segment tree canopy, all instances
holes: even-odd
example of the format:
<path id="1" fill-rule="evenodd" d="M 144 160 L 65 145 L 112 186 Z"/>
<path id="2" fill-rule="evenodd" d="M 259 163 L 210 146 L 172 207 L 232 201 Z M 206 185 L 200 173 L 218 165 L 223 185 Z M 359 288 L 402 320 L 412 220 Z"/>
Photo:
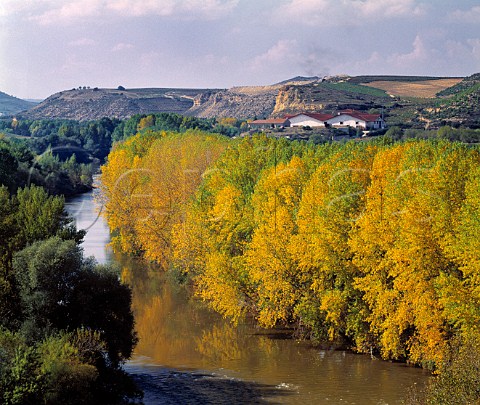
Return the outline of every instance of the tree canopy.
<path id="1" fill-rule="evenodd" d="M 121 283 L 117 269 L 98 265 L 91 259 L 85 259 L 80 244 L 84 231 L 77 231 L 64 209 L 64 197 L 49 196 L 42 187 L 33 186 L 19 189 L 12 196 L 6 187 L 0 187 L 0 395 L 2 404 L 44 403 L 49 404 L 101 404 L 118 402 L 127 397 L 137 397 L 141 395 L 119 366 L 131 355 L 136 340 L 133 316 L 131 310 L 131 293 L 129 287 Z"/>
<path id="2" fill-rule="evenodd" d="M 193 283 L 196 293 L 217 311 L 235 321 L 246 314 L 252 314 L 260 325 L 268 327 L 279 325 L 293 326 L 299 335 L 348 346 L 360 352 L 377 352 L 382 358 L 403 360 L 434 369 L 446 359 L 452 336 L 478 339 L 478 251 L 475 247 L 479 213 L 478 199 L 480 154 L 477 148 L 444 140 L 412 140 L 395 144 L 388 136 L 377 141 L 315 145 L 259 136 L 227 141 L 205 166 L 192 159 L 189 168 L 203 173 L 195 183 L 187 182 L 172 162 L 178 143 L 185 141 L 193 152 L 208 136 L 199 134 L 194 138 L 171 134 L 159 141 L 151 140 L 163 135 L 157 134 L 130 139 L 112 152 L 102 176 L 111 209 L 106 211 L 109 223 L 118 233 L 117 248 L 141 254 L 186 277 Z M 144 192 L 155 189 L 151 207 L 161 208 L 153 216 L 146 216 L 134 195 Z M 165 207 L 173 207 L 181 218 L 168 227 Z M 173 193 L 183 186 L 189 193 L 179 206 Z M 164 180 L 173 178 L 180 183 L 170 182 L 169 192 L 165 191 Z"/>

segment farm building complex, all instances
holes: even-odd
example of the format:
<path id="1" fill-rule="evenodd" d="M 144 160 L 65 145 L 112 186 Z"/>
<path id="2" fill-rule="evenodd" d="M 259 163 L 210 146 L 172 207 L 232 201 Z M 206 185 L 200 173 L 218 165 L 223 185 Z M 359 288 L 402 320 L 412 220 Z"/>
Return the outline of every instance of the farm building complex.
<path id="1" fill-rule="evenodd" d="M 318 127 L 347 128 L 353 128 L 367 130 L 371 130 L 382 129 L 386 127 L 385 122 L 380 114 L 370 114 L 363 112 L 349 109 L 341 111 L 334 115 L 322 113 L 307 113 L 305 112 L 296 114 L 288 115 L 283 118 L 256 120 L 250 122 L 251 129 L 268 129 L 292 127 Z"/>

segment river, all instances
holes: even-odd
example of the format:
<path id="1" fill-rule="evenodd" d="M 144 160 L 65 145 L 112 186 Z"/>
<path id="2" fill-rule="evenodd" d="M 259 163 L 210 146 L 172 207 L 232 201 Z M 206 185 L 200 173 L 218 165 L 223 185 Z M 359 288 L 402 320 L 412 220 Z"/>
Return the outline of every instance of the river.
<path id="1" fill-rule="evenodd" d="M 196 300 L 192 299 L 186 291 L 154 266 L 121 255 L 113 254 L 107 246 L 109 239 L 109 229 L 99 212 L 101 207 L 94 197 L 96 190 L 67 201 L 67 211 L 77 220 L 77 229 L 88 229 L 83 245 L 86 256 L 93 256 L 101 263 L 115 262 L 119 267 L 123 280 L 132 286 L 134 311 L 139 339 L 133 358 L 124 366 L 145 392 L 144 404 L 394 404 L 401 404 L 410 386 L 425 383 L 429 374 L 420 369 L 409 367 L 404 364 L 387 362 L 348 352 L 315 348 L 307 342 L 299 342 L 289 338 L 288 331 L 266 331 L 246 322 L 235 326 L 209 310 Z"/>

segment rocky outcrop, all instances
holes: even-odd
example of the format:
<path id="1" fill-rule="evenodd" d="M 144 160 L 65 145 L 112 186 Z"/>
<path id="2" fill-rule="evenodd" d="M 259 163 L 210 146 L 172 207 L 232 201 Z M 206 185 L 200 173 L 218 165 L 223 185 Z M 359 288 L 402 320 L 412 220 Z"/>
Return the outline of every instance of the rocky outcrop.
<path id="1" fill-rule="evenodd" d="M 324 109 L 324 104 L 317 102 L 313 102 L 313 100 L 305 98 L 305 93 L 300 86 L 287 86 L 281 89 L 280 89 L 276 98 L 275 107 L 271 115 L 278 117 L 287 114 L 296 113 L 301 111 L 304 112 L 317 112 Z"/>
<path id="2" fill-rule="evenodd" d="M 270 116 L 275 106 L 276 97 L 280 86 L 260 86 L 258 87 L 239 87 L 213 93 L 205 93 L 197 96 L 194 100 L 194 105 L 188 110 L 187 114 L 194 116 L 206 118 L 221 117 L 235 117 L 241 119 L 250 119 Z"/>
<path id="3" fill-rule="evenodd" d="M 254 86 L 234 87 L 230 89 L 212 93 L 210 92 L 204 93 L 197 96 L 194 101 L 194 105 L 188 112 L 189 115 L 208 118 L 217 117 L 235 117 L 241 119 L 266 118 L 279 111 L 283 111 L 282 107 L 278 107 L 278 105 L 288 105 L 292 108 L 298 107 L 298 110 L 305 110 L 305 104 L 299 95 L 295 100 L 295 95 L 292 96 L 288 89 L 304 86 L 308 86 L 322 80 L 317 77 L 303 77 L 299 76 L 273 85 L 263 86 Z M 311 107 L 312 110 L 318 106 Z"/>

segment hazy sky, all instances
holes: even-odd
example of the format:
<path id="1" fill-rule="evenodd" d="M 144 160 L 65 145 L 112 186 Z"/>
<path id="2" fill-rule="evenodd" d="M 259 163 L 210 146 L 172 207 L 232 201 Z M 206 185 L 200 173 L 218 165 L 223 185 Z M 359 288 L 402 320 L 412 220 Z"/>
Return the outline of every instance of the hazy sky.
<path id="1" fill-rule="evenodd" d="M 176 0 L 0 0 L 0 91 L 23 98 L 43 98 L 55 92 L 80 86 L 103 87 L 202 87 L 226 88 L 241 85 L 272 84 L 297 75 L 372 74 L 466 76 L 480 71 L 480 2 L 476 0 Z"/>

